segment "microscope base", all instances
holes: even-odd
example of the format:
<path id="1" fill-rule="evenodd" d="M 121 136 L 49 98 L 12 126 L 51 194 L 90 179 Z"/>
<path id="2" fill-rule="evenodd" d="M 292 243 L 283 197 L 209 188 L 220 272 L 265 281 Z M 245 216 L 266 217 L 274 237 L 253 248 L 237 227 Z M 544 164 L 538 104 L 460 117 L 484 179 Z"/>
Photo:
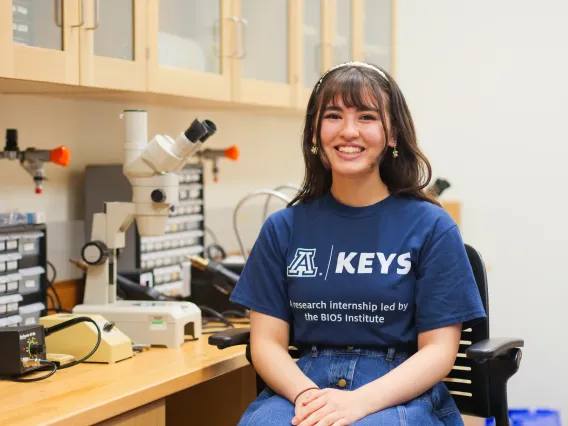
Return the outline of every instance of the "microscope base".
<path id="1" fill-rule="evenodd" d="M 111 304 L 101 305 L 76 305 L 72 313 L 98 314 L 115 323 L 118 328 L 136 344 L 149 344 L 153 346 L 165 346 L 169 348 L 177 348 L 184 343 L 186 335 L 191 335 L 196 339 L 201 338 L 202 325 L 201 311 L 196 305 L 190 302 L 164 301 L 143 301 L 121 300 Z"/>

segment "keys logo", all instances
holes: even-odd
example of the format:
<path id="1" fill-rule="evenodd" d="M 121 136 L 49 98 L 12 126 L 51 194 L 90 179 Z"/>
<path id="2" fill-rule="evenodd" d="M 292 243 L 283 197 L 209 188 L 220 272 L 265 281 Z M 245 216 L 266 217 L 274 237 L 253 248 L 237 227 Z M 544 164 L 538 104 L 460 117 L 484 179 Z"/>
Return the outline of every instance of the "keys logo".
<path id="1" fill-rule="evenodd" d="M 314 261 L 316 249 L 310 249 L 298 248 L 296 251 L 295 256 L 291 263 L 287 269 L 287 275 L 293 277 L 315 277 L 317 274 L 318 267 L 315 266 Z"/>

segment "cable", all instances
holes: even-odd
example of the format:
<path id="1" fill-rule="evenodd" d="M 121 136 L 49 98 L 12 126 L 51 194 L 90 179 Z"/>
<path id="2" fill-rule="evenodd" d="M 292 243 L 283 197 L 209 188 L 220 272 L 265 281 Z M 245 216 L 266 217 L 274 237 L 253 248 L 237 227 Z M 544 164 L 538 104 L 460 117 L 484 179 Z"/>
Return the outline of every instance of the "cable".
<path id="1" fill-rule="evenodd" d="M 211 314 L 221 322 L 225 324 L 229 327 L 234 327 L 234 325 L 226 318 L 220 313 L 217 311 L 213 309 L 203 305 L 199 305 L 199 309 L 200 309 Z"/>
<path id="2" fill-rule="evenodd" d="M 94 320 L 89 317 L 84 316 L 80 316 L 61 323 L 55 325 L 51 327 L 45 328 L 45 335 L 46 337 L 54 333 L 81 322 L 90 322 L 94 324 L 97 330 L 98 334 L 97 342 L 93 350 L 87 355 L 81 359 L 72 362 L 59 367 L 59 369 L 63 369 L 71 367 L 83 362 L 94 354 L 98 348 L 100 344 L 101 340 L 101 331 L 97 324 Z"/>
<path id="3" fill-rule="evenodd" d="M 216 235 L 212 229 L 210 227 L 206 226 L 205 227 L 205 231 L 210 234 L 212 238 L 214 243 L 218 245 L 219 244 L 218 239 Z"/>
<path id="4" fill-rule="evenodd" d="M 5 377 L 4 379 L 16 382 L 34 382 L 46 379 L 52 376 L 57 371 L 58 367 L 54 362 L 46 360 L 39 360 L 40 364 L 47 365 L 52 365 L 52 371 L 45 375 L 40 377 L 36 377 L 27 379 L 23 378 L 15 377 Z M 31 373 L 44 370 L 44 366 L 42 368 L 28 372 Z"/>
<path id="5" fill-rule="evenodd" d="M 51 262 L 47 260 L 46 263 L 53 271 L 53 275 L 52 279 L 46 278 L 48 283 L 49 289 L 50 287 L 57 301 L 57 306 L 54 305 L 54 307 L 58 313 L 62 311 L 63 311 L 61 300 L 57 291 L 55 288 L 54 284 L 57 276 L 57 272 L 55 266 Z"/>

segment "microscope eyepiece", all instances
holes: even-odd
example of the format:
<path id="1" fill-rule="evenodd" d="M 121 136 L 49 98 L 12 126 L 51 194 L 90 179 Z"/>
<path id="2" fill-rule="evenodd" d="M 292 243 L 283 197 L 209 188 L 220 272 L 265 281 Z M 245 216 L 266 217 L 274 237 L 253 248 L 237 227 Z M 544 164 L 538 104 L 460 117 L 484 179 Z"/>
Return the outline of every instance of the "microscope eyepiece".
<path id="1" fill-rule="evenodd" d="M 207 133 L 200 138 L 200 142 L 204 142 L 211 136 L 215 133 L 217 129 L 215 124 L 212 121 L 208 120 L 204 120 L 202 123 L 205 128 L 207 129 Z"/>
<path id="2" fill-rule="evenodd" d="M 187 138 L 192 142 L 196 142 L 198 141 L 204 142 L 212 135 L 216 132 L 216 126 L 212 121 L 208 120 L 204 120 L 203 122 L 199 122 L 198 119 L 195 119 L 190 126 L 184 133 Z"/>

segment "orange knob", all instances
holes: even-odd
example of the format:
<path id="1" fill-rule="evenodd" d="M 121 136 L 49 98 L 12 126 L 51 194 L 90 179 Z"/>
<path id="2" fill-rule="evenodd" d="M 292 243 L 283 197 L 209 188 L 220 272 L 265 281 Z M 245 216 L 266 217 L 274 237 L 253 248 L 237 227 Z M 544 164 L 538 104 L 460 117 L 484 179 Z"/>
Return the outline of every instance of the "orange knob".
<path id="1" fill-rule="evenodd" d="M 50 155 L 50 160 L 51 162 L 65 167 L 69 164 L 70 160 L 70 152 L 67 147 L 63 146 L 58 147 L 58 148 L 51 150 Z"/>
<path id="2" fill-rule="evenodd" d="M 226 157 L 232 160 L 237 160 L 239 157 L 239 151 L 237 146 L 234 145 L 226 149 L 224 153 Z"/>

